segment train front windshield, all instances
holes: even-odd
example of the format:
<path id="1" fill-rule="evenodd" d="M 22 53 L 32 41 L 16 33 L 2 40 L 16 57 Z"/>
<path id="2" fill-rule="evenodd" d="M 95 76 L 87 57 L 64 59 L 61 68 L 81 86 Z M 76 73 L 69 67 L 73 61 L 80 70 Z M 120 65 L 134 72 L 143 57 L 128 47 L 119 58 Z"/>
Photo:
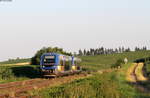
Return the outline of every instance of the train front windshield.
<path id="1" fill-rule="evenodd" d="M 55 63 L 55 56 L 45 56 L 44 59 L 44 65 L 54 65 Z"/>

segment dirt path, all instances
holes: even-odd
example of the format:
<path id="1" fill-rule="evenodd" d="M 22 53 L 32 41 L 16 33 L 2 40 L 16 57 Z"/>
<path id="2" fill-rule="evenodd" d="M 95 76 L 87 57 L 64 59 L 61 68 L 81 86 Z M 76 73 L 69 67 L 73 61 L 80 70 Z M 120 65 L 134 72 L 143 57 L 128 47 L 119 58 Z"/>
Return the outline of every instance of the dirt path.
<path id="1" fill-rule="evenodd" d="M 133 63 L 135 64 L 131 64 L 133 65 L 128 69 L 126 77 L 127 81 L 132 84 L 138 89 L 143 92 L 148 93 L 150 92 L 150 88 L 146 87 L 147 86 L 142 85 L 142 83 L 149 82 L 150 82 L 147 77 L 144 76 L 143 67 L 144 69 L 144 63 Z"/>
<path id="2" fill-rule="evenodd" d="M 30 62 L 22 62 L 24 63 L 19 63 L 9 64 L 5 64 L 8 66 L 12 66 L 13 65 L 17 66 L 22 65 L 30 65 Z"/>
<path id="3" fill-rule="evenodd" d="M 84 78 L 88 76 L 89 75 L 84 74 L 80 74 L 78 75 L 74 75 L 63 77 L 58 78 L 42 79 L 41 78 L 28 80 L 24 81 L 16 82 L 1 84 L 0 85 L 0 98 L 11 98 L 9 97 L 13 98 L 12 97 L 16 98 L 16 97 L 20 98 L 24 98 L 22 97 L 27 98 L 25 97 L 29 91 L 39 89 L 44 88 L 48 86 L 54 86 L 66 83 L 68 83 L 76 79 Z"/>
<path id="4" fill-rule="evenodd" d="M 136 69 L 138 65 L 137 63 L 133 63 L 130 68 L 129 67 L 126 73 L 126 77 L 127 81 L 132 83 L 136 83 L 137 79 L 135 72 Z"/>

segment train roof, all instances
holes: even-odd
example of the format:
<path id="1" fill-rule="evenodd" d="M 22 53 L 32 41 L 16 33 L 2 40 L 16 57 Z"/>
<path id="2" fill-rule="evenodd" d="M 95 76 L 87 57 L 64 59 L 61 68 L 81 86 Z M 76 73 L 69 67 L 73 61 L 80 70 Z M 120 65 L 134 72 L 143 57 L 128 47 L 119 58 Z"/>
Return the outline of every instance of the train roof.
<path id="1" fill-rule="evenodd" d="M 52 52 L 48 52 L 50 53 L 45 53 L 42 55 L 60 55 L 60 54 Z"/>
<path id="2" fill-rule="evenodd" d="M 48 52 L 50 53 L 44 53 L 43 56 L 48 55 L 52 55 L 63 56 L 67 56 L 69 55 L 65 55 L 53 52 Z"/>

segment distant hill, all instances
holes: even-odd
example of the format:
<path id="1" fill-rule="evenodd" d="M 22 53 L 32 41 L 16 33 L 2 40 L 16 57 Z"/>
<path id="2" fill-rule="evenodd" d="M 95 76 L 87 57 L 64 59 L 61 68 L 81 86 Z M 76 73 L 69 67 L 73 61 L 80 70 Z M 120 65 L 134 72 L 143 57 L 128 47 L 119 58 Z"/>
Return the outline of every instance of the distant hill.
<path id="1" fill-rule="evenodd" d="M 30 62 L 31 59 L 30 58 L 27 58 L 23 59 L 13 59 L 1 62 L 0 63 L 1 64 L 12 64 L 19 63 Z"/>
<path id="2" fill-rule="evenodd" d="M 105 69 L 110 68 L 112 64 L 113 64 L 119 59 L 125 60 L 123 59 L 126 58 L 127 58 L 129 62 L 133 62 L 137 59 L 148 57 L 150 57 L 150 50 L 146 50 L 148 51 L 142 51 L 130 52 L 120 53 L 112 54 L 104 55 L 88 56 L 83 56 L 79 57 L 82 59 L 82 64 L 81 64 L 83 68 L 85 68 L 90 70 L 94 69 L 93 70 Z"/>

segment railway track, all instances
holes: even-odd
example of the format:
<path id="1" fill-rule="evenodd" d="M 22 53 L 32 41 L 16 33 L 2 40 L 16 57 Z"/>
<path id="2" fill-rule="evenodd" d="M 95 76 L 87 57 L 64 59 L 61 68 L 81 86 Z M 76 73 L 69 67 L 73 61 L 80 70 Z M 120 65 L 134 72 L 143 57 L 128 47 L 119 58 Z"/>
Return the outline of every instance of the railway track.
<path id="1" fill-rule="evenodd" d="M 26 80 L 22 82 L 13 82 L 4 84 L 0 84 L 0 90 L 11 88 L 18 86 L 28 85 L 38 82 L 39 82 L 43 79 L 38 78 L 36 79 Z M 9 84 L 9 85 L 8 86 L 8 84 Z"/>
<path id="2" fill-rule="evenodd" d="M 17 98 L 17 97 L 19 98 L 27 94 L 29 92 L 27 91 L 35 90 L 43 88 L 50 86 L 53 86 L 61 84 L 70 82 L 76 79 L 83 78 L 87 75 L 84 74 L 81 74 L 77 75 L 73 75 L 64 77 L 56 78 L 44 79 L 40 78 L 28 80 L 16 82 L 7 83 L 3 84 L 0 84 L 0 98 L 13 98 L 11 97 Z"/>

